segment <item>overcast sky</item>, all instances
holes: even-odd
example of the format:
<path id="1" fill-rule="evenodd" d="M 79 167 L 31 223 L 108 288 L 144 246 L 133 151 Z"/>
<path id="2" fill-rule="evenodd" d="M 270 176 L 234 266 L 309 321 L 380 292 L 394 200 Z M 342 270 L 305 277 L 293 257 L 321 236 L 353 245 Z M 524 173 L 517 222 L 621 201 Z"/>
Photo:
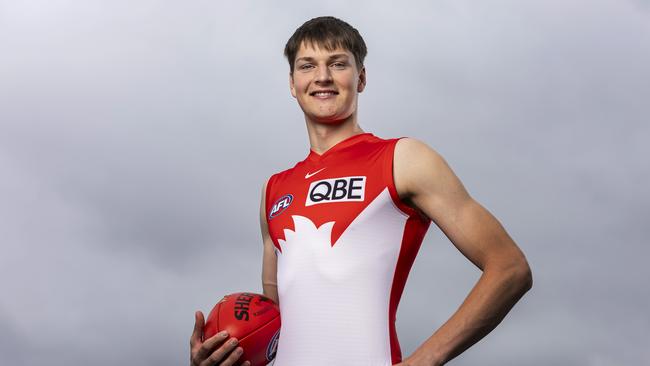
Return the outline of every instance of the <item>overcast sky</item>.
<path id="1" fill-rule="evenodd" d="M 646 264 L 650 256 L 650 147 L 650 4 L 647 0 L 443 1 L 392 2 L 386 1 L 273 2 L 261 1 L 124 1 L 0 0 L 0 365 L 187 365 L 194 310 L 208 311 L 223 294 L 248 290 L 260 293 L 262 248 L 258 222 L 260 188 L 267 177 L 305 158 L 309 148 L 302 112 L 288 90 L 288 65 L 282 55 L 285 42 L 302 22 L 319 15 L 334 15 L 353 24 L 366 39 L 368 84 L 359 101 L 361 128 L 380 137 L 414 136 L 442 154 L 474 197 L 501 221 L 529 258 L 535 278 L 534 287 L 497 329 L 450 365 L 590 365 L 650 365 L 650 270 Z M 413 267 L 398 311 L 397 330 L 406 357 L 454 313 L 481 273 L 460 254 L 438 228 L 432 224 Z"/>

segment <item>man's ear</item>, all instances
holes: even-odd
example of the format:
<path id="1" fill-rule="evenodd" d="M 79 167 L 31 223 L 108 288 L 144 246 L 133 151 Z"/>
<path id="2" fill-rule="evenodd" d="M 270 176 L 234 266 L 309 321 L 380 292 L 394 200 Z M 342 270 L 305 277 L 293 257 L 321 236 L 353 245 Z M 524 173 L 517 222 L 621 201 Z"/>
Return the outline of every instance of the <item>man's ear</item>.
<path id="1" fill-rule="evenodd" d="M 363 66 L 359 74 L 359 78 L 357 87 L 357 91 L 360 93 L 365 89 L 366 83 L 366 71 L 365 66 Z"/>
<path id="2" fill-rule="evenodd" d="M 293 75 L 290 71 L 289 76 L 289 83 L 291 95 L 295 98 L 296 98 L 296 93 L 294 85 Z"/>

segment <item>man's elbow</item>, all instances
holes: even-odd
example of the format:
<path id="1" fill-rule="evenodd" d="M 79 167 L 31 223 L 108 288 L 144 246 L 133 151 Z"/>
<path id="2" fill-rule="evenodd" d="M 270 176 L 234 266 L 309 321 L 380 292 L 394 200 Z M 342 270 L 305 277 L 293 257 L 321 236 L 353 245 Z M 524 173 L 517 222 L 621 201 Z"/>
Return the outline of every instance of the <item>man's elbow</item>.
<path id="1" fill-rule="evenodd" d="M 512 292 L 517 294 L 514 296 L 521 297 L 532 288 L 533 282 L 532 272 L 528 263 L 524 255 L 522 253 L 511 257 L 504 261 L 498 262 L 493 262 L 494 266 L 486 265 L 486 271 L 489 272 L 497 273 L 501 281 L 508 286 Z"/>
<path id="2" fill-rule="evenodd" d="M 514 280 L 517 284 L 521 291 L 522 295 L 527 292 L 532 288 L 533 282 L 533 278 L 531 269 L 526 259 L 522 258 L 516 266 L 513 272 Z"/>
<path id="3" fill-rule="evenodd" d="M 276 305 L 279 305 L 279 298 L 277 289 L 277 285 L 274 283 L 263 283 L 263 294 L 267 297 L 274 301 Z"/>

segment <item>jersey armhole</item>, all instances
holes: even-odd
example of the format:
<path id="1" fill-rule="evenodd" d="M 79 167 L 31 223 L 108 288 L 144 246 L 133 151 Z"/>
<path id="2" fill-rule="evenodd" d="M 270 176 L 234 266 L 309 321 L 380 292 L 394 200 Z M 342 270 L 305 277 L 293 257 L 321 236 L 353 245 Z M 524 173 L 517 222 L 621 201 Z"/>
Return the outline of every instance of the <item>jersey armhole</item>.
<path id="1" fill-rule="evenodd" d="M 268 204 L 270 199 L 270 195 L 273 179 L 274 181 L 275 175 L 275 174 L 268 178 L 266 185 L 264 208 L 264 214 L 267 225 L 270 234 L 270 226 L 269 217 Z"/>
<path id="2" fill-rule="evenodd" d="M 394 153 L 397 142 L 404 137 L 401 137 L 390 140 L 387 150 L 385 154 L 385 161 L 383 165 L 385 167 L 384 172 L 385 180 L 388 185 L 389 192 L 393 202 L 397 208 L 410 217 L 419 217 L 419 213 L 414 209 L 402 201 L 396 189 L 394 179 Z"/>

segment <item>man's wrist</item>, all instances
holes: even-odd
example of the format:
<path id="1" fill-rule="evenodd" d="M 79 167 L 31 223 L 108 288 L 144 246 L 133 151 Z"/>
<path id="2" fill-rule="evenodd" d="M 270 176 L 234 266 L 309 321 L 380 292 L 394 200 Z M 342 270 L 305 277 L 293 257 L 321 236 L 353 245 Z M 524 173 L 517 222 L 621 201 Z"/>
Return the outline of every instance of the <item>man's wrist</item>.
<path id="1" fill-rule="evenodd" d="M 445 355 L 441 352 L 442 348 L 439 344 L 436 344 L 435 339 L 435 334 L 431 338 L 426 341 L 421 347 L 422 352 L 425 356 L 428 362 L 427 363 L 432 366 L 440 366 L 444 365 L 445 361 Z"/>
<path id="2" fill-rule="evenodd" d="M 429 347 L 423 346 L 416 350 L 409 358 L 410 359 L 417 360 L 418 364 L 425 364 L 431 366 L 442 366 L 444 363 L 444 359 L 442 355 L 438 352 L 436 348 Z"/>

